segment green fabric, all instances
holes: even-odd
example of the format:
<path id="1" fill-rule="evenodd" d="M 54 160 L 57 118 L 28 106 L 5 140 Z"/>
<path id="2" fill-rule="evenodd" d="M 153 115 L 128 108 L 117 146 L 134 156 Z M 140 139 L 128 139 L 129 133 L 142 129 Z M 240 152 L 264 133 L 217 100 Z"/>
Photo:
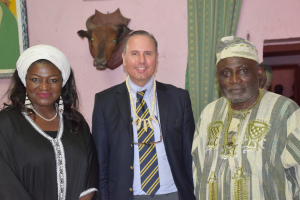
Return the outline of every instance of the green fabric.
<path id="1" fill-rule="evenodd" d="M 0 9 L 2 9 L 3 14 L 2 19 L 0 23 L 0 70 L 7 69 L 15 69 L 17 60 L 20 55 L 19 43 L 18 34 L 18 30 L 17 21 L 15 17 L 11 11 L 0 1 Z"/>
<path id="2" fill-rule="evenodd" d="M 216 52 L 216 47 L 218 42 L 222 37 L 236 34 L 237 27 L 242 3 L 242 0 L 188 0 L 188 49 L 189 47 L 186 81 L 186 88 L 190 93 L 195 122 L 197 120 L 205 106 L 209 103 L 219 98 L 220 94 L 217 81 L 215 74 Z"/>

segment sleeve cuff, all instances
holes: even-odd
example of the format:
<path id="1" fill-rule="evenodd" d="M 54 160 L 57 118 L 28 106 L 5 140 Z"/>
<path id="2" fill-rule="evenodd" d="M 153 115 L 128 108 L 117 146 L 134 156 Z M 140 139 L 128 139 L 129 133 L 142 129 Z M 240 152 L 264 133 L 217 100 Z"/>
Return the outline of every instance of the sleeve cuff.
<path id="1" fill-rule="evenodd" d="M 98 192 L 99 191 L 95 188 L 91 188 L 89 189 L 88 189 L 84 191 L 81 193 L 79 198 L 80 198 L 86 195 L 96 191 Z"/>

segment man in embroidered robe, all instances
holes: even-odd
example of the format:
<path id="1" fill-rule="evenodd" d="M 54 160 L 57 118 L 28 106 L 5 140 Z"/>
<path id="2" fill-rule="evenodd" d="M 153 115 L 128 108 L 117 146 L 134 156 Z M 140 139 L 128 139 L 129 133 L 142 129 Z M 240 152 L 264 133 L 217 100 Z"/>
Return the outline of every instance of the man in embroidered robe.
<path id="1" fill-rule="evenodd" d="M 192 149 L 193 163 L 193 175 L 196 199 L 243 200 L 258 200 L 267 199 L 274 200 L 299 199 L 300 163 L 300 109 L 295 102 L 283 96 L 259 89 L 259 79 L 263 70 L 258 67 L 258 57 L 256 48 L 251 42 L 232 36 L 221 39 L 217 47 L 217 54 L 216 73 L 223 97 L 207 105 L 203 111 L 196 126 Z"/>
<path id="2" fill-rule="evenodd" d="M 129 75 L 127 81 L 96 94 L 93 115 L 93 125 L 92 132 L 98 153 L 100 169 L 99 187 L 103 200 L 130 200 L 134 199 L 145 200 L 150 199 L 179 200 L 195 200 L 192 178 L 192 162 L 191 149 L 195 126 L 188 92 L 170 85 L 157 82 L 152 78 L 158 62 L 157 43 L 154 37 L 145 31 L 134 31 L 124 42 L 123 63 Z"/>

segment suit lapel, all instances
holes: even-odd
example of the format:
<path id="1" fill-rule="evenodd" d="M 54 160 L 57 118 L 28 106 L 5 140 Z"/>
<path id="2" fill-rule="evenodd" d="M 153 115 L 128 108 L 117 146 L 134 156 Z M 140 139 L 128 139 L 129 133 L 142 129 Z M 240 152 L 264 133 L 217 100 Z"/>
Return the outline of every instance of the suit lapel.
<path id="1" fill-rule="evenodd" d="M 131 138 L 131 134 L 130 133 L 132 129 L 131 122 L 131 115 L 129 95 L 126 87 L 126 83 L 124 81 L 119 87 L 117 91 L 117 96 L 116 94 L 115 98 L 117 102 L 117 105 L 121 114 L 122 117 L 125 123 L 127 130 L 128 133 Z"/>
<path id="2" fill-rule="evenodd" d="M 169 108 L 171 97 L 167 92 L 167 88 L 162 84 L 163 83 L 157 82 L 157 97 L 159 109 L 159 113 L 161 126 L 163 138 L 165 141 L 166 133 L 167 123 Z"/>

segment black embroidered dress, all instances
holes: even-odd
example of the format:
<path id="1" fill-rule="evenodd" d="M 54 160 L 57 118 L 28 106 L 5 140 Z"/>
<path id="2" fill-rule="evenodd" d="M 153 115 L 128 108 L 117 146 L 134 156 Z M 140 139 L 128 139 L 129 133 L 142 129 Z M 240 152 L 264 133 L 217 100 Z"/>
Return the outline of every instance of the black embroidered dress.
<path id="1" fill-rule="evenodd" d="M 97 192 L 98 184 L 98 165 L 96 152 L 89 128 L 86 122 L 83 126 L 81 134 L 72 134 L 67 123 L 64 124 L 60 114 L 60 129 L 57 134 L 56 138 L 51 137 L 39 128 L 26 114 L 22 113 L 11 107 L 0 112 L 0 199 L 3 200 L 61 200 L 75 200 L 91 192 Z"/>

